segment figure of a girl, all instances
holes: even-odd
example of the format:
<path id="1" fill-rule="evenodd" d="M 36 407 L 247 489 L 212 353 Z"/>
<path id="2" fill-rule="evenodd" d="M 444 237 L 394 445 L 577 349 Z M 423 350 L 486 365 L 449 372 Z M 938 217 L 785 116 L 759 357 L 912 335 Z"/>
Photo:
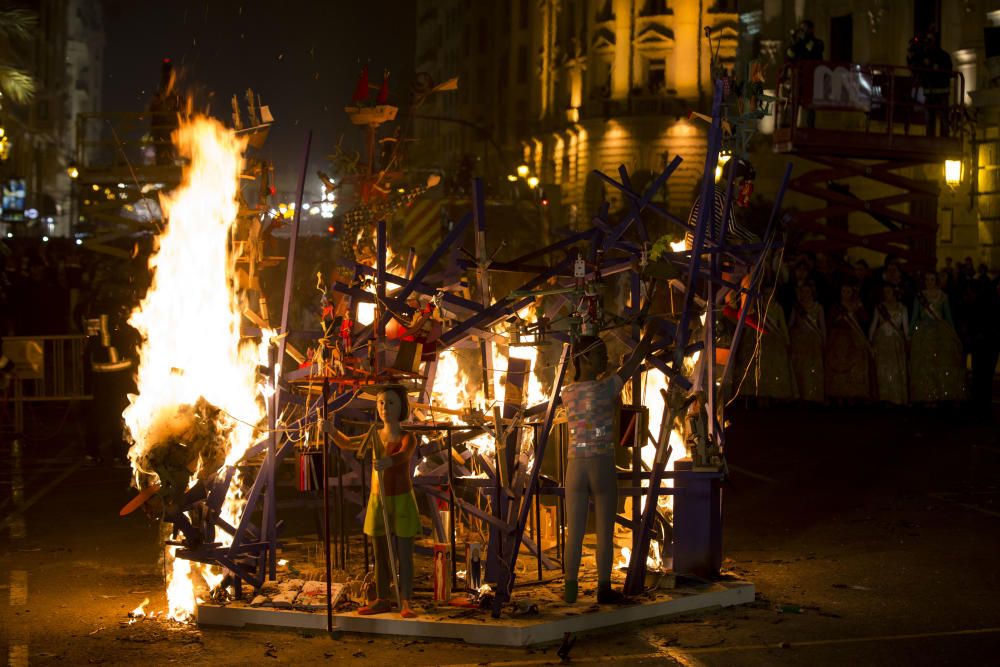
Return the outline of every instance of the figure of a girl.
<path id="1" fill-rule="evenodd" d="M 961 345 L 954 326 L 947 296 L 938 286 L 937 274 L 928 271 L 925 275 L 924 289 L 916 294 L 913 310 L 912 337 L 910 364 L 910 399 L 915 403 L 935 403 L 939 401 L 959 401 L 965 398 L 965 372 Z"/>
<path id="2" fill-rule="evenodd" d="M 797 301 L 792 313 L 790 331 L 791 362 L 795 376 L 799 399 L 809 402 L 823 403 L 825 398 L 824 377 L 824 350 L 826 339 L 825 319 L 822 307 L 815 299 L 815 286 L 811 281 L 797 285 L 796 292 Z"/>
<path id="3" fill-rule="evenodd" d="M 897 405 L 906 405 L 908 398 L 907 345 L 909 338 L 909 325 L 907 309 L 898 299 L 898 291 L 893 285 L 883 284 L 881 291 L 881 302 L 876 306 L 869 334 L 875 360 L 877 387 L 877 397 L 879 401 Z"/>
<path id="4" fill-rule="evenodd" d="M 414 538 L 420 533 L 421 527 L 418 509 L 412 486 L 410 461 L 416 446 L 416 438 L 402 430 L 400 422 L 409 415 L 409 407 L 405 388 L 399 385 L 387 385 L 379 389 L 376 400 L 376 407 L 381 426 L 374 423 L 366 434 L 359 436 L 347 436 L 334 427 L 331 420 L 324 427 L 333 437 L 339 448 L 355 450 L 374 459 L 372 481 L 364 525 L 364 533 L 371 537 L 375 548 L 376 600 L 358 609 L 360 616 L 389 612 L 391 608 L 390 591 L 391 563 L 389 550 L 394 542 L 398 572 L 397 588 L 401 602 L 400 614 L 404 619 L 418 616 L 411 606 L 413 585 L 413 552 Z"/>
<path id="5" fill-rule="evenodd" d="M 865 326 L 867 318 L 856 287 L 850 283 L 840 286 L 840 300 L 830 310 L 827 345 L 825 351 L 825 379 L 826 395 L 828 399 L 850 402 L 871 399 L 871 353 Z"/>

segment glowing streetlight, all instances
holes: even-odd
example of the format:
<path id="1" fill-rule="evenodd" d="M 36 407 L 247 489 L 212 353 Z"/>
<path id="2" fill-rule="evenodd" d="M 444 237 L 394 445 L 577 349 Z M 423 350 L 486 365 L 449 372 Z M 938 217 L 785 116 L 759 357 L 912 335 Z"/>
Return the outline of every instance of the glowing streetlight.
<path id="1" fill-rule="evenodd" d="M 963 173 L 963 165 L 961 160 L 946 160 L 944 166 L 945 176 L 945 180 L 948 186 L 952 189 L 956 189 L 961 183 Z"/>
<path id="2" fill-rule="evenodd" d="M 530 171 L 530 167 L 526 164 L 522 164 L 517 167 L 517 175 L 521 178 L 527 178 Z"/>
<path id="3" fill-rule="evenodd" d="M 532 176 L 527 179 L 528 186 L 533 189 L 538 186 L 539 182 L 539 181 L 538 177 L 534 176 Z"/>
<path id="4" fill-rule="evenodd" d="M 516 182 L 518 178 L 515 174 L 508 174 L 506 179 L 510 182 Z"/>
<path id="5" fill-rule="evenodd" d="M 71 180 L 76 180 L 79 176 L 79 172 L 78 168 L 75 163 L 71 163 L 67 168 L 67 174 Z"/>

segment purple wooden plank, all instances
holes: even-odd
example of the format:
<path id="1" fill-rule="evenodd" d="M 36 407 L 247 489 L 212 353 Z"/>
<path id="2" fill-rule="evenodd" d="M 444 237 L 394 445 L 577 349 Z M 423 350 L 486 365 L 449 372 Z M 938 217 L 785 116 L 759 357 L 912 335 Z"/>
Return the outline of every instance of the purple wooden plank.
<path id="1" fill-rule="evenodd" d="M 445 238 L 443 242 L 432 252 L 428 259 L 412 278 L 395 296 L 401 301 L 405 301 L 430 272 L 435 264 L 439 261 L 453 244 L 460 240 L 470 221 L 470 217 L 467 213 L 454 227 Z"/>
<path id="2" fill-rule="evenodd" d="M 693 313 L 695 280 L 700 267 L 702 247 L 708 230 L 713 227 L 712 222 L 715 209 L 712 204 L 714 184 L 712 177 L 716 165 L 721 138 L 721 118 L 720 114 L 722 90 L 722 83 L 717 81 L 714 87 L 712 114 L 713 119 L 709 134 L 701 197 L 701 202 L 692 247 L 692 254 L 677 336 L 677 347 L 675 351 L 673 367 L 682 368 L 685 347 L 690 335 L 690 324 Z"/>
<path id="3" fill-rule="evenodd" d="M 296 206 L 293 219 L 285 276 L 280 327 L 279 333 L 287 333 L 288 319 L 292 294 L 297 243 L 301 217 L 305 183 L 311 146 L 312 130 L 308 130 L 296 196 Z M 278 347 L 279 351 L 278 360 L 279 365 L 284 363 L 284 354 L 287 336 L 280 338 Z"/>
<path id="4" fill-rule="evenodd" d="M 518 500 L 516 519 L 508 526 L 509 534 L 504 542 L 504 555 L 508 560 L 506 569 L 501 569 L 492 610 L 492 617 L 498 618 L 505 603 L 509 600 L 514 585 L 516 562 L 528 515 L 531 509 L 531 500 L 536 487 L 549 436 L 555 415 L 557 401 L 562 385 L 570 352 L 570 345 L 564 345 L 553 383 L 547 410 L 539 434 L 534 455 L 534 461 L 525 492 Z"/>

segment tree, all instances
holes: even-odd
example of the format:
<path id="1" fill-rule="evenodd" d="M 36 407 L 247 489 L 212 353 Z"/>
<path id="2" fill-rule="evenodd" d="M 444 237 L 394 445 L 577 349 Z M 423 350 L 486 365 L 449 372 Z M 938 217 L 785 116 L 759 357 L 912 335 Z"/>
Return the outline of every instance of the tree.
<path id="1" fill-rule="evenodd" d="M 16 64 L 17 60 L 13 45 L 18 42 L 28 42 L 35 36 L 37 27 L 37 16 L 28 10 L 20 9 L 0 9 L 0 92 L 15 104 L 22 105 L 31 101 L 36 91 L 36 82 L 32 75 Z"/>

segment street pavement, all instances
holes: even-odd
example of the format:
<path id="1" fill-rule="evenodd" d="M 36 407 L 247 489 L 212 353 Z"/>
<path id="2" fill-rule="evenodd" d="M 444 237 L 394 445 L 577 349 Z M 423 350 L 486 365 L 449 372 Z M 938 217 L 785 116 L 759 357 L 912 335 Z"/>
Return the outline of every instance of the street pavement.
<path id="1" fill-rule="evenodd" d="M 756 583 L 758 596 L 753 604 L 672 618 L 664 622 L 581 636 L 570 654 L 570 664 L 677 665 L 1000 665 L 1000 575 L 1000 444 L 996 405 L 991 421 L 956 411 L 786 408 L 731 410 L 728 458 L 732 472 L 725 488 L 725 568 Z M 158 526 L 139 514 L 120 519 L 117 510 L 131 498 L 128 470 L 81 464 L 78 429 L 70 418 L 54 433 L 0 442 L 0 656 L 10 666 L 57 664 L 194 664 L 235 665 L 316 662 L 391 665 L 560 665 L 555 646 L 531 648 L 485 648 L 453 642 L 310 633 L 287 630 L 202 628 L 149 620 L 128 625 L 127 613 L 148 596 L 151 610 L 166 606 L 157 546 Z M 60 424 L 59 413 L 39 417 L 43 424 Z"/>

